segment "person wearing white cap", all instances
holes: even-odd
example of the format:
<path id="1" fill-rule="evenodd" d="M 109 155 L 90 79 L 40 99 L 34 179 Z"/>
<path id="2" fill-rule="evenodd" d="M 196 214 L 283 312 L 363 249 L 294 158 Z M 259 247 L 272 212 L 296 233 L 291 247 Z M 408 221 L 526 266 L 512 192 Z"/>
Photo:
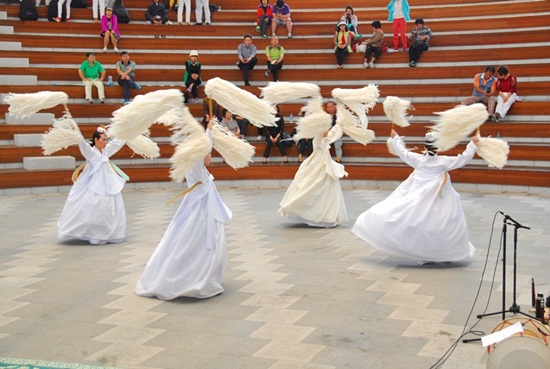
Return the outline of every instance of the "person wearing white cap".
<path id="1" fill-rule="evenodd" d="M 344 60 L 347 54 L 352 52 L 351 47 L 351 34 L 346 25 L 346 21 L 340 21 L 337 25 L 336 30 L 334 34 L 335 53 L 337 61 L 336 69 L 342 69 Z"/>
<path id="2" fill-rule="evenodd" d="M 469 240 L 466 218 L 460 202 L 460 196 L 453 187 L 448 172 L 462 167 L 471 161 L 477 150 L 478 136 L 474 136 L 463 152 L 457 156 L 437 156 L 435 132 L 429 132 L 426 136 L 424 155 L 407 150 L 401 137 L 392 129 L 391 134 L 391 144 L 396 154 L 408 165 L 415 169 L 413 173 L 384 200 L 360 215 L 352 229 L 355 234 L 375 248 L 397 255 L 417 260 L 421 264 L 429 262 L 470 262 L 476 250 Z"/>
<path id="3" fill-rule="evenodd" d="M 191 0 L 178 0 L 178 4 L 177 19 L 179 25 L 184 24 L 183 21 L 183 9 L 185 6 L 186 15 L 185 24 L 190 26 L 191 22 L 190 18 L 191 12 Z"/>
<path id="4" fill-rule="evenodd" d="M 199 54 L 198 54 L 197 50 L 191 50 L 189 56 L 190 59 L 186 61 L 185 65 L 184 84 L 186 88 L 187 92 L 191 93 L 191 94 L 196 103 L 197 102 L 198 90 L 198 86 L 200 86 L 202 82 L 200 75 L 201 71 L 201 65 L 198 59 Z M 186 100 L 187 102 L 187 96 L 185 93 Z"/>

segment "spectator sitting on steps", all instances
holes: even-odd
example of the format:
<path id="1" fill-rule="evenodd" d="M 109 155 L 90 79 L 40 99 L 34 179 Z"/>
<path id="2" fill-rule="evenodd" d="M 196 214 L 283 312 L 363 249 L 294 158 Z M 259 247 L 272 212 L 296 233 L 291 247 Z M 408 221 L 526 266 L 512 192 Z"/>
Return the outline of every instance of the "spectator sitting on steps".
<path id="1" fill-rule="evenodd" d="M 273 18 L 271 23 L 272 25 L 272 34 L 276 34 L 276 32 L 278 25 L 285 25 L 288 33 L 287 37 L 292 39 L 292 29 L 293 25 L 290 16 L 290 8 L 288 4 L 285 4 L 284 0 L 277 0 L 276 5 L 272 9 Z"/>
<path id="2" fill-rule="evenodd" d="M 85 97 L 87 101 L 91 104 L 93 103 L 92 96 L 92 86 L 96 86 L 98 92 L 99 98 L 101 103 L 104 103 L 105 98 L 103 81 L 105 78 L 106 72 L 100 63 L 96 61 L 95 53 L 89 51 L 86 55 L 87 59 L 83 62 L 78 70 L 79 75 L 82 80 L 85 87 Z"/>
<path id="3" fill-rule="evenodd" d="M 160 0 L 153 0 L 153 3 L 149 5 L 145 14 L 146 21 L 148 24 L 152 24 L 156 25 L 165 24 L 171 25 L 172 24 L 167 15 L 166 8 L 164 4 L 160 3 Z"/>
<path id="4" fill-rule="evenodd" d="M 123 88 L 124 104 L 128 104 L 130 101 L 130 89 L 140 90 L 141 86 L 135 81 L 135 72 L 136 66 L 135 62 L 131 61 L 129 55 L 126 51 L 122 51 L 120 55 L 122 59 L 115 64 L 118 75 L 118 84 Z"/>
<path id="5" fill-rule="evenodd" d="M 494 115 L 496 102 L 495 98 L 496 86 L 496 78 L 494 77 L 495 69 L 493 66 L 487 66 L 484 72 L 475 75 L 473 83 L 474 87 L 472 96 L 465 99 L 461 102 L 461 105 L 471 105 L 475 103 L 482 103 L 488 106 L 488 110 L 489 116 L 488 121 L 490 121 Z"/>
<path id="6" fill-rule="evenodd" d="M 120 33 L 118 27 L 118 21 L 116 15 L 113 14 L 113 10 L 111 7 L 107 7 L 104 14 L 101 19 L 101 24 L 102 30 L 100 35 L 104 40 L 104 45 L 103 52 L 107 52 L 107 47 L 110 40 L 114 47 L 114 52 L 118 53 L 117 43 L 120 38 Z"/>

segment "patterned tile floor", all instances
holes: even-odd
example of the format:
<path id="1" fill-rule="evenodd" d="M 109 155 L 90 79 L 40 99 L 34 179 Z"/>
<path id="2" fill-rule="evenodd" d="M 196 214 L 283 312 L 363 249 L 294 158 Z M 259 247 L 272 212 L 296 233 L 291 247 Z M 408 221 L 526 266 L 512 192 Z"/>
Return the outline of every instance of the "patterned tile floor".
<path id="1" fill-rule="evenodd" d="M 475 260 L 469 265 L 444 264 L 419 266 L 414 262 L 376 251 L 353 235 L 350 229 L 359 214 L 388 195 L 390 190 L 348 189 L 344 191 L 350 223 L 333 229 L 315 229 L 286 223 L 277 213 L 278 204 L 284 193 L 283 189 L 248 189 L 220 188 L 221 195 L 235 216 L 227 225 L 228 265 L 223 284 L 226 290 L 222 295 L 207 300 L 179 299 L 170 302 L 138 297 L 132 292 L 135 284 L 177 207 L 164 205 L 178 191 L 174 189 L 132 190 L 123 193 L 128 215 L 128 240 L 120 245 L 93 246 L 78 242 L 62 244 L 56 240 L 56 223 L 65 200 L 66 194 L 4 196 L 0 203 L 0 357 L 34 359 L 134 369 L 173 368 L 327 369 L 336 368 L 408 369 L 431 368 L 461 333 L 470 312 L 469 328 L 475 323 L 477 313 L 501 311 L 502 265 L 497 255 L 503 218 L 494 214 L 500 210 L 532 229 L 518 231 L 517 300 L 525 313 L 530 306 L 530 283 L 532 276 L 545 296 L 550 294 L 550 196 L 462 192 L 462 202 L 469 222 L 471 242 L 478 248 Z M 479 342 L 460 343 L 442 368 L 484 368 L 488 357 Z M 507 306 L 512 303 L 512 230 L 508 227 Z M 489 333 L 502 319 L 501 314 L 482 318 L 476 329 Z M 484 281 L 473 309 L 480 280 Z M 488 248 L 487 269 L 482 278 Z"/>

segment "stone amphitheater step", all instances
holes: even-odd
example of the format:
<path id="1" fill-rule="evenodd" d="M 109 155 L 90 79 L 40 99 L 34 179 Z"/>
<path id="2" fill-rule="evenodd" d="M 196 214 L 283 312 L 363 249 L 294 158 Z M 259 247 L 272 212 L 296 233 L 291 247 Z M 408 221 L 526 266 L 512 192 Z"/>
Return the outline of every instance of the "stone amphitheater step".
<path id="1" fill-rule="evenodd" d="M 545 66 L 550 60 L 547 19 L 550 12 L 549 1 L 512 1 L 484 2 L 476 0 L 416 0 L 410 16 L 425 18 L 428 26 L 437 34 L 415 71 L 406 66 L 407 58 L 403 53 L 383 55 L 374 71 L 362 68 L 362 54 L 348 56 L 345 70 L 333 70 L 332 30 L 344 7 L 334 7 L 333 0 L 290 0 L 295 24 L 294 39 L 280 42 L 288 50 L 281 78 L 290 81 L 309 81 L 319 83 L 326 98 L 334 87 L 360 87 L 370 82 L 380 85 L 381 100 L 387 95 L 409 96 L 416 108 L 411 127 L 398 129 L 412 145 L 419 145 L 434 112 L 449 108 L 471 93 L 471 78 L 488 64 L 508 64 L 519 78 L 520 95 L 527 96 L 522 103 L 515 104 L 505 122 L 484 124 L 482 135 L 502 135 L 512 146 L 509 165 L 500 171 L 489 169 L 479 159 L 453 176 L 453 181 L 505 185 L 550 187 L 549 173 L 550 102 L 548 95 L 550 72 Z M 107 88 L 107 104 L 90 106 L 83 103 L 83 86 L 51 86 L 75 83 L 74 72 L 82 60 L 84 51 L 102 48 L 97 25 L 92 22 L 90 9 L 74 9 L 72 23 L 20 22 L 17 18 L 18 6 L 0 4 L 0 12 L 5 11 L 7 20 L 0 20 L 0 47 L 3 51 L 2 58 L 16 58 L 12 60 L 0 59 L 0 74 L 14 79 L 24 76 L 18 70 L 25 69 L 25 75 L 36 79 L 31 86 L 0 85 L 0 94 L 11 92 L 36 92 L 44 89 L 65 90 L 69 93 L 71 110 L 79 122 L 84 135 L 88 137 L 100 121 L 106 120 L 119 105 L 121 88 Z M 129 50 L 140 67 L 138 77 L 143 86 L 141 93 L 180 85 L 183 72 L 182 64 L 191 48 L 200 50 L 204 79 L 220 76 L 241 85 L 241 75 L 235 67 L 234 50 L 246 32 L 257 36 L 252 26 L 255 4 L 242 0 L 234 0 L 223 5 L 223 10 L 213 15 L 213 25 L 209 27 L 172 26 L 153 28 L 140 20 L 150 0 L 134 0 L 129 9 L 134 21 L 121 27 L 123 37 L 119 46 Z M 350 173 L 350 180 L 403 180 L 411 171 L 388 154 L 384 142 L 390 127 L 379 105 L 369 113 L 370 127 L 379 137 L 366 147 L 345 139 L 346 170 Z M 164 182 L 169 180 L 167 159 L 173 150 L 167 141 L 170 133 L 161 125 L 152 128 L 152 136 L 159 141 L 162 157 L 155 165 L 140 159 L 128 159 L 132 153 L 127 147 L 115 159 L 131 177 L 133 182 Z M 31 125 L 16 124 L 0 126 L 0 157 L 6 168 L 41 154 L 40 147 L 32 146 L 17 147 L 14 143 L 26 140 L 16 135 L 39 135 L 51 126 L 47 123 Z M 0 174 L 0 188 L 69 185 L 71 171 L 38 171 L 31 174 L 23 169 L 3 169 Z M 236 172 L 219 161 L 211 170 L 218 180 L 277 178 L 291 179 L 297 166 L 279 164 L 277 151 L 274 156 L 269 165 L 256 165 Z M 371 20 L 380 19 L 386 32 L 386 41 L 391 45 L 391 26 L 387 21 L 386 0 L 373 0 L 365 7 L 356 7 L 362 33 L 369 34 Z M 244 89 L 257 94 L 268 81 L 261 75 L 265 67 L 261 61 L 253 74 L 253 86 Z M 119 55 L 109 52 L 97 56 L 111 73 Z M 283 115 L 298 114 L 303 101 L 280 105 Z M 73 147 L 57 154 L 70 155 L 82 160 L 77 148 Z M 196 118 L 202 115 L 202 104 L 189 105 Z M 154 38 L 151 29 L 162 30 L 166 38 Z M 253 141 L 259 154 L 263 151 L 264 143 Z M 254 40 L 260 50 L 268 41 Z M 46 111 L 60 116 L 61 109 L 56 108 Z M 5 104 L 0 104 L 0 114 L 8 112 Z M 294 157 L 297 150 L 293 146 L 288 152 Z M 39 7 L 39 14 L 45 14 L 45 7 Z M 294 124 L 287 124 L 286 131 L 292 130 Z M 461 145 L 450 154 L 459 153 Z"/>

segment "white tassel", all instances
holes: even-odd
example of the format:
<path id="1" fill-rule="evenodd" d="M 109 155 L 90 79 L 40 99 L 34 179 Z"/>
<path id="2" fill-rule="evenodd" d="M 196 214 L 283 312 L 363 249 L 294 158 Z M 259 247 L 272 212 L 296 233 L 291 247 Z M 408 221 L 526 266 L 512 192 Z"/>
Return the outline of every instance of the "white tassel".
<path id="1" fill-rule="evenodd" d="M 158 158 L 160 155 L 160 150 L 157 143 L 153 141 L 149 138 L 149 131 L 144 134 L 140 135 L 135 138 L 131 140 L 126 142 L 126 143 L 136 154 L 140 155 L 145 158 L 148 159 Z"/>
<path id="2" fill-rule="evenodd" d="M 67 104 L 68 100 L 68 96 L 65 92 L 59 91 L 60 92 L 42 91 L 37 93 L 17 94 L 11 93 L 5 97 L 5 102 L 10 105 L 8 112 L 18 118 L 24 118 L 44 109 L 52 108 L 60 104 Z"/>
<path id="3" fill-rule="evenodd" d="M 167 90 L 159 90 L 148 93 L 144 95 L 138 95 L 131 103 L 124 106 L 113 112 L 113 116 L 110 126 L 108 127 L 109 135 L 126 141 L 130 141 L 136 137 L 146 132 L 165 112 L 174 108 L 182 106 L 183 96 L 180 90 L 173 89 Z"/>
<path id="4" fill-rule="evenodd" d="M 389 137 L 386 142 L 387 147 L 390 154 L 395 156 L 399 156 L 398 155 L 394 148 L 393 143 L 393 138 L 391 137 Z"/>
<path id="5" fill-rule="evenodd" d="M 156 123 L 160 123 L 168 127 L 173 126 L 173 127 L 177 125 L 183 118 L 182 116 L 182 112 L 180 111 L 181 107 L 177 108 L 174 108 L 169 110 L 162 115 L 158 118 Z"/>
<path id="6" fill-rule="evenodd" d="M 364 119 L 367 119 L 367 124 L 361 124 L 346 108 L 342 103 L 338 103 L 337 114 L 337 124 L 341 126 L 342 129 L 345 133 L 356 141 L 364 145 L 366 145 L 371 142 L 375 137 L 374 131 L 367 129 L 368 120 L 365 115 Z"/>
<path id="7" fill-rule="evenodd" d="M 249 120 L 254 125 L 258 127 L 267 126 L 276 126 L 275 109 L 264 101 L 260 100 L 253 94 L 237 87 L 233 84 L 218 77 L 208 80 L 205 86 L 205 92 L 207 96 L 213 99 L 219 104 L 234 114 L 241 116 Z"/>
<path id="8" fill-rule="evenodd" d="M 225 127 L 221 126 L 215 119 L 211 123 L 213 138 L 213 146 L 222 156 L 227 164 L 235 169 L 247 167 L 252 160 L 255 153 L 255 147 L 251 145 L 246 141 L 238 138 L 232 134 L 226 132 Z"/>
<path id="9" fill-rule="evenodd" d="M 177 182 L 182 182 L 187 174 L 199 161 L 203 161 L 206 155 L 210 152 L 211 146 L 210 140 L 204 132 L 200 134 L 193 134 L 187 135 L 185 139 L 180 142 L 177 146 L 172 157 L 170 159 L 171 166 L 170 173 L 170 177 Z"/>
<path id="10" fill-rule="evenodd" d="M 410 108 L 411 102 L 394 96 L 387 96 L 383 104 L 385 115 L 389 118 L 391 122 L 401 127 L 406 127 L 410 125 L 407 115 L 407 110 Z"/>
<path id="11" fill-rule="evenodd" d="M 347 89 L 337 88 L 332 90 L 331 94 L 337 101 L 344 104 L 352 111 L 356 114 L 360 121 L 360 123 L 366 127 L 368 126 L 368 119 L 366 115 L 366 112 L 374 107 L 379 96 L 379 91 L 377 86 L 372 84 L 359 89 Z"/>
<path id="12" fill-rule="evenodd" d="M 454 147 L 467 137 L 487 120 L 488 114 L 486 107 L 482 103 L 478 103 L 468 106 L 464 106 L 460 105 L 443 112 L 436 112 L 439 116 L 433 129 L 437 134 L 437 138 L 435 144 L 439 151 L 445 151 Z"/>
<path id="13" fill-rule="evenodd" d="M 357 89 L 345 89 L 339 88 L 333 89 L 331 93 L 334 98 L 342 102 L 350 107 L 350 104 L 354 103 L 358 103 L 363 105 L 362 111 L 371 109 L 374 107 L 380 94 L 377 85 L 370 84 L 370 85 Z M 353 108 L 352 110 L 357 114 L 358 114 Z"/>
<path id="14" fill-rule="evenodd" d="M 271 105 L 276 105 L 283 102 L 308 97 L 317 96 L 321 96 L 320 86 L 312 83 L 277 82 L 269 82 L 266 87 L 261 88 L 261 97 Z"/>
<path id="15" fill-rule="evenodd" d="M 507 161 L 508 156 L 510 149 L 508 143 L 501 139 L 493 138 L 487 137 L 489 138 L 479 138 L 479 140 L 476 144 L 478 148 L 477 154 L 482 158 L 488 163 L 489 167 L 494 167 L 500 169 L 504 167 Z"/>
<path id="16" fill-rule="evenodd" d="M 332 121 L 332 117 L 328 113 L 324 112 L 315 113 L 307 114 L 302 118 L 299 119 L 297 123 L 296 128 L 297 133 L 293 137 L 294 140 L 297 141 L 304 138 L 312 138 L 327 131 L 331 128 Z"/>
<path id="17" fill-rule="evenodd" d="M 76 123 L 69 113 L 62 118 L 54 121 L 53 127 L 42 136 L 41 148 L 42 147 L 44 155 L 50 155 L 53 153 L 79 143 L 83 137 Z"/>
<path id="18" fill-rule="evenodd" d="M 292 137 L 296 141 L 305 138 L 313 138 L 318 135 L 328 131 L 331 127 L 332 123 L 332 118 L 330 114 L 326 113 L 323 107 L 323 100 L 320 94 L 309 99 L 308 102 L 301 110 L 305 115 L 297 121 L 296 129 L 297 133 Z"/>
<path id="19" fill-rule="evenodd" d="M 171 137 L 171 142 L 175 145 L 177 145 L 190 134 L 204 134 L 204 129 L 192 115 L 187 107 L 181 105 L 181 107 L 170 110 L 158 119 L 159 122 L 172 127 L 173 133 Z"/>
<path id="20" fill-rule="evenodd" d="M 181 182 L 196 163 L 200 160 L 204 160 L 204 157 L 211 151 L 212 147 L 211 141 L 205 133 L 204 129 L 191 114 L 188 108 L 183 106 L 172 110 L 163 115 L 159 120 L 160 122 L 171 125 L 173 132 L 170 138 L 172 144 L 177 145 L 174 153 L 170 160 L 172 164 L 170 174 L 171 178 L 177 182 Z"/>

